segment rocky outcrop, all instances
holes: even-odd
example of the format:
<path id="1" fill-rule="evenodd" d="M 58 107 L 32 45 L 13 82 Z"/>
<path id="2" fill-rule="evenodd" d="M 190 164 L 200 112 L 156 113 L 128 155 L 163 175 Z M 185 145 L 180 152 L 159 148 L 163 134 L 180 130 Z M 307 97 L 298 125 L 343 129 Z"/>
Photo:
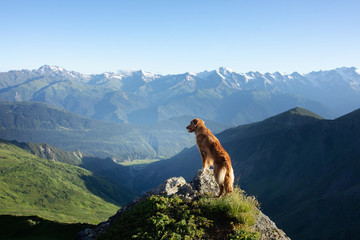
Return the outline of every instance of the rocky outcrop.
<path id="1" fill-rule="evenodd" d="M 261 240 L 290 240 L 282 230 L 277 228 L 274 222 L 267 216 L 260 211 L 259 210 L 259 215 L 257 216 L 257 220 L 254 226 L 254 230 L 261 233 Z"/>
<path id="2" fill-rule="evenodd" d="M 93 229 L 88 228 L 79 233 L 76 239 L 79 240 L 95 240 L 101 234 L 126 212 L 130 210 L 135 205 L 146 199 L 152 195 L 163 195 L 170 196 L 175 194 L 184 199 L 188 200 L 192 200 L 204 194 L 209 194 L 218 195 L 219 188 L 214 178 L 212 170 L 199 170 L 197 174 L 192 181 L 187 183 L 183 177 L 174 177 L 167 180 L 162 184 L 146 193 L 121 209 L 113 216 L 106 221 L 99 224 Z M 266 215 L 265 216 L 260 210 L 254 228 L 257 232 L 261 233 L 261 240 L 290 240 L 283 231 L 277 228 L 274 222 L 269 219 Z"/>

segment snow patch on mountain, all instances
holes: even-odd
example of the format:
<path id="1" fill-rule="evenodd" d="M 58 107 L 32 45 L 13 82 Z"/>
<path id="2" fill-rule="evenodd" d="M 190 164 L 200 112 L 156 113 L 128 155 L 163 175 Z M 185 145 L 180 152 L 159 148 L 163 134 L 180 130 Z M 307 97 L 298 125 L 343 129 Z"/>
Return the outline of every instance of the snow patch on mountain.
<path id="1" fill-rule="evenodd" d="M 52 74 L 62 75 L 75 79 L 77 79 L 85 81 L 90 79 L 91 77 L 91 76 L 86 74 L 82 74 L 78 72 L 72 71 L 68 71 L 65 69 L 61 67 L 57 66 L 43 65 L 45 66 L 42 66 L 38 69 L 32 71 L 34 72 L 42 74 L 47 74 L 54 75 Z"/>

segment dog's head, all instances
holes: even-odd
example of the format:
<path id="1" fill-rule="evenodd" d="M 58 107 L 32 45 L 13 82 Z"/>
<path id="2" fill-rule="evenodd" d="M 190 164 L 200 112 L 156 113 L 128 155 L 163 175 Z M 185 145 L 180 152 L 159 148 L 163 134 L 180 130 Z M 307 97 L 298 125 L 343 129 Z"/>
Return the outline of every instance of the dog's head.
<path id="1" fill-rule="evenodd" d="M 203 126 L 204 125 L 204 121 L 200 119 L 195 118 L 195 120 L 194 118 L 186 128 L 190 134 L 191 133 L 194 132 L 199 126 Z"/>

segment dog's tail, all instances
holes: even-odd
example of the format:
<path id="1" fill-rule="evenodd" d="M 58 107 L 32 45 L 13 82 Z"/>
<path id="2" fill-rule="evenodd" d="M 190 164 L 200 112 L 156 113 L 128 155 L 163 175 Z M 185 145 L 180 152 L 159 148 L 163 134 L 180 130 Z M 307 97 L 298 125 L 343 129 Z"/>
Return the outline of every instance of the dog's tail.
<path id="1" fill-rule="evenodd" d="M 227 167 L 225 176 L 224 181 L 224 185 L 225 191 L 226 193 L 230 193 L 233 192 L 234 177 L 234 173 L 233 169 L 231 165 L 227 164 L 228 165 Z"/>
<path id="2" fill-rule="evenodd" d="M 229 193 L 233 192 L 234 176 L 233 168 L 232 168 L 231 164 L 230 164 L 226 162 L 225 167 L 224 165 L 221 169 L 220 168 L 218 173 L 215 173 L 215 176 L 216 180 L 220 187 L 220 193 L 224 192 L 223 191 L 224 188 L 225 192 L 225 193 Z"/>

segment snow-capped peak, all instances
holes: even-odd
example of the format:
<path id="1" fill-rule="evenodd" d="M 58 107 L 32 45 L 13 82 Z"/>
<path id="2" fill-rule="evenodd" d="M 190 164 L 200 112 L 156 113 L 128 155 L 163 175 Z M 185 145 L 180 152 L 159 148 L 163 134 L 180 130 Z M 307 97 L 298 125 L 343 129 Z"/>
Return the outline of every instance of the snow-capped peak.
<path id="1" fill-rule="evenodd" d="M 223 74 L 218 68 L 217 70 L 214 71 L 218 74 L 216 75 L 219 75 L 222 79 L 226 79 L 226 78 Z"/>
<path id="2" fill-rule="evenodd" d="M 78 72 L 72 71 L 67 71 L 67 70 L 63 68 L 58 66 L 44 65 L 38 69 L 33 71 L 37 72 L 41 74 L 58 74 L 65 75 L 65 76 L 77 79 L 82 79 L 80 80 L 86 81 L 91 78 L 90 77 L 90 76 L 86 74 L 82 74 Z"/>
<path id="3" fill-rule="evenodd" d="M 119 72 L 122 76 L 127 77 L 135 77 L 133 76 L 139 77 L 145 81 L 146 82 L 150 82 L 155 79 L 159 77 L 160 77 L 160 75 L 147 72 L 143 70 L 119 70 Z"/>
<path id="4" fill-rule="evenodd" d="M 286 73 L 277 71 L 278 72 L 273 73 L 273 75 L 280 77 L 280 76 L 283 77 L 288 76 Z"/>
<path id="5" fill-rule="evenodd" d="M 54 72 L 58 73 L 66 71 L 64 68 L 56 66 L 44 65 L 45 66 L 41 66 L 38 70 L 38 71 L 43 72 Z"/>
<path id="6" fill-rule="evenodd" d="M 112 78 L 121 79 L 122 77 L 122 75 L 117 74 L 113 72 L 105 72 L 102 74 L 105 78 L 109 78 L 107 79 Z"/>
<path id="7" fill-rule="evenodd" d="M 154 78 L 156 75 L 152 73 L 141 70 L 140 69 L 141 74 L 146 78 Z"/>
<path id="8" fill-rule="evenodd" d="M 234 71 L 232 69 L 224 67 L 221 67 L 218 69 L 220 73 L 221 72 L 223 74 L 233 73 Z"/>
<path id="9" fill-rule="evenodd" d="M 360 72 L 357 68 L 353 67 L 347 68 L 348 67 L 344 67 L 340 68 L 336 68 L 335 71 L 341 75 L 345 76 L 344 75 L 348 76 L 346 75 L 351 75 L 355 73 L 356 74 L 360 74 Z"/>

